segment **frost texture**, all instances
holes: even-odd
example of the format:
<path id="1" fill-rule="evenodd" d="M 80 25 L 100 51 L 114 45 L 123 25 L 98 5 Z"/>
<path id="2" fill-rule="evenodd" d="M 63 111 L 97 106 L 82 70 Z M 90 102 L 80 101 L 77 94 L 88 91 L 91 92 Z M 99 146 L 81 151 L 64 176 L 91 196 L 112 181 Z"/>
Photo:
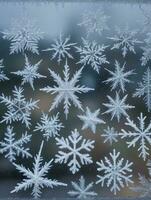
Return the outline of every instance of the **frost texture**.
<path id="1" fill-rule="evenodd" d="M 34 131 L 41 131 L 39 132 L 43 133 L 43 137 L 45 137 L 47 141 L 52 137 L 60 136 L 59 135 L 59 130 L 60 132 L 61 128 L 64 128 L 63 124 L 60 122 L 59 117 L 59 113 L 56 113 L 58 114 L 51 116 L 53 117 L 49 117 L 48 114 L 43 113 L 41 118 L 41 122 L 39 123 L 37 123 L 37 124 Z"/>
<path id="2" fill-rule="evenodd" d="M 10 47 L 10 54 L 18 53 L 20 52 L 31 51 L 32 53 L 39 54 L 38 48 L 38 44 L 39 40 L 43 38 L 43 33 L 39 30 L 41 29 L 37 28 L 34 22 L 29 20 L 26 16 L 24 18 L 18 19 L 13 20 L 11 25 L 10 29 L 4 31 L 3 34 L 3 39 L 5 39 L 9 40 L 11 44 Z"/>
<path id="3" fill-rule="evenodd" d="M 6 75 L 3 70 L 4 66 L 3 65 L 3 59 L 1 59 L 0 62 L 0 83 L 2 81 L 9 80 L 9 79 Z"/>
<path id="4" fill-rule="evenodd" d="M 45 78 L 46 77 L 42 75 L 37 72 L 40 64 L 41 64 L 42 60 L 41 60 L 37 63 L 33 65 L 30 63 L 28 58 L 25 54 L 25 66 L 23 70 L 20 70 L 16 72 L 12 72 L 12 73 L 22 77 L 22 81 L 21 85 L 24 85 L 25 83 L 29 83 L 33 90 L 34 90 L 34 84 L 33 84 L 35 79 Z"/>
<path id="5" fill-rule="evenodd" d="M 127 186 L 131 183 L 133 183 L 132 178 L 131 171 L 132 173 L 131 165 L 132 167 L 133 163 L 128 161 L 127 159 L 125 162 L 124 158 L 120 158 L 120 152 L 116 153 L 115 148 L 111 154 L 110 152 L 110 159 L 107 157 L 105 157 L 104 161 L 102 160 L 99 162 L 97 162 L 98 167 L 97 170 L 99 172 L 104 172 L 104 175 L 98 175 L 96 176 L 100 179 L 95 183 L 100 183 L 102 187 L 105 185 L 109 188 L 110 188 L 110 191 L 114 193 L 115 196 L 119 190 L 120 191 L 123 187 Z"/>
<path id="6" fill-rule="evenodd" d="M 91 112 L 90 110 L 87 106 L 86 108 L 86 112 L 85 115 L 78 115 L 78 116 L 83 122 L 84 123 L 82 127 L 82 130 L 84 130 L 88 128 L 90 128 L 93 133 L 96 133 L 96 125 L 99 124 L 105 124 L 105 123 L 102 119 L 98 118 L 98 116 L 100 113 L 100 109 L 95 110 L 97 111 Z"/>
<path id="7" fill-rule="evenodd" d="M 42 165 L 43 158 L 41 157 L 41 153 L 43 146 L 43 141 L 40 147 L 39 153 L 34 157 L 34 161 L 32 170 L 28 169 L 30 168 L 26 168 L 22 165 L 18 165 L 14 163 L 14 165 L 19 172 L 23 174 L 26 178 L 24 178 L 22 182 L 17 184 L 17 185 L 14 190 L 11 191 L 11 193 L 17 192 L 21 190 L 26 190 L 33 187 L 31 195 L 36 199 L 40 197 L 41 195 L 41 189 L 43 189 L 45 187 L 49 188 L 48 187 L 52 188 L 56 186 L 66 186 L 66 184 L 59 182 L 56 180 L 49 179 L 46 177 L 45 177 L 52 165 L 53 159 L 48 162 L 45 162 L 43 166 Z"/>
<path id="8" fill-rule="evenodd" d="M 94 141 L 92 140 L 87 140 L 82 138 L 76 128 L 73 132 L 72 130 L 70 137 L 69 135 L 68 138 L 56 138 L 57 144 L 60 150 L 56 156 L 55 162 L 60 164 L 65 163 L 65 164 L 68 163 L 69 170 L 74 174 L 79 171 L 79 170 L 81 167 L 81 165 L 87 165 L 93 163 L 91 156 L 87 153 L 83 153 L 86 152 L 90 152 L 94 147 Z"/>
<path id="9" fill-rule="evenodd" d="M 147 36 L 144 41 L 145 42 L 145 46 L 143 48 L 142 46 L 143 54 L 141 58 L 141 65 L 144 66 L 151 60 L 151 33 L 147 33 Z"/>
<path id="10" fill-rule="evenodd" d="M 151 111 L 151 72 L 149 68 L 147 68 L 147 69 L 144 73 L 142 80 L 142 82 L 139 82 L 136 91 L 133 96 L 136 97 L 140 97 L 144 96 L 144 100 L 146 105 L 148 109 L 148 111 Z"/>
<path id="11" fill-rule="evenodd" d="M 54 44 L 51 45 L 51 48 L 49 48 L 42 51 L 52 51 L 53 53 L 51 59 L 53 59 L 57 58 L 57 62 L 59 63 L 64 59 L 70 58 L 73 59 L 73 56 L 68 52 L 70 51 L 72 47 L 76 45 L 76 43 L 70 43 L 70 36 L 69 36 L 64 39 L 62 38 L 62 34 L 60 34 L 59 38 L 54 41 Z"/>
<path id="12" fill-rule="evenodd" d="M 4 103 L 7 107 L 7 112 L 4 114 L 3 119 L 1 122 L 6 122 L 6 124 L 11 123 L 15 121 L 20 121 L 25 124 L 27 128 L 29 128 L 31 124 L 30 120 L 31 111 L 39 107 L 37 106 L 38 100 L 34 101 L 31 99 L 28 101 L 27 102 L 23 94 L 24 89 L 20 87 L 18 88 L 15 86 L 14 90 L 12 91 L 14 98 L 13 98 L 10 96 L 5 96 L 3 93 L 0 97 L 0 103 Z"/>
<path id="13" fill-rule="evenodd" d="M 125 71 L 125 67 L 126 63 L 124 63 L 122 67 L 121 67 L 119 62 L 117 61 L 115 61 L 115 68 L 114 72 L 110 70 L 106 69 L 110 74 L 112 76 L 105 81 L 103 82 L 107 83 L 111 83 L 111 90 L 113 90 L 117 88 L 117 87 L 121 87 L 119 88 L 123 91 L 121 92 L 125 92 L 125 86 L 127 83 L 131 83 L 131 81 L 127 78 L 135 73 L 132 72 L 135 70 Z"/>
<path id="14" fill-rule="evenodd" d="M 105 55 L 103 54 L 105 50 L 108 47 L 106 46 L 97 44 L 94 40 L 93 42 L 88 42 L 90 41 L 83 39 L 85 38 L 82 38 L 83 44 L 83 48 L 82 46 L 78 47 L 76 47 L 78 53 L 80 53 L 80 61 L 76 63 L 78 64 L 82 64 L 84 66 L 90 65 L 98 74 L 101 68 L 102 64 L 109 64 L 109 62 L 107 60 Z"/>
<path id="15" fill-rule="evenodd" d="M 104 143 L 109 142 L 110 144 L 111 146 L 113 142 L 117 142 L 118 141 L 117 136 L 118 138 L 118 134 L 115 130 L 114 127 L 111 127 L 110 129 L 109 125 L 105 130 L 104 128 L 104 134 L 101 134 L 101 137 L 102 135 L 105 139 L 104 138 Z"/>
<path id="16" fill-rule="evenodd" d="M 132 31 L 127 25 L 125 28 L 121 29 L 118 27 L 116 27 L 116 35 L 113 37 L 109 37 L 109 39 L 110 39 L 115 43 L 111 49 L 112 50 L 117 49 L 121 49 L 122 53 L 122 56 L 125 58 L 128 52 L 129 51 L 135 54 L 136 54 L 135 49 L 135 45 L 142 43 L 141 41 L 137 40 L 136 34 L 137 36 L 137 31 Z"/>
<path id="17" fill-rule="evenodd" d="M 93 191 L 90 190 L 93 188 L 93 182 L 92 182 L 87 185 L 86 186 L 85 180 L 83 176 L 81 176 L 79 180 L 79 183 L 75 182 L 71 182 L 72 186 L 73 186 L 73 190 L 69 191 L 68 193 L 69 195 L 78 199 L 93 199 L 93 197 L 94 197 L 98 194 Z"/>
<path id="18" fill-rule="evenodd" d="M 4 154 L 5 152 L 5 157 L 9 159 L 10 162 L 12 162 L 16 160 L 16 156 L 17 156 L 21 155 L 23 159 L 24 158 L 32 157 L 30 153 L 29 152 L 29 148 L 24 148 L 24 146 L 22 145 L 29 143 L 31 139 L 31 135 L 28 135 L 26 131 L 25 134 L 22 134 L 21 138 L 17 140 L 15 138 L 15 134 L 12 127 L 8 126 L 6 131 L 5 134 L 4 140 L 0 142 L 0 153 Z"/>
<path id="19" fill-rule="evenodd" d="M 58 93 L 55 98 L 50 109 L 50 111 L 58 107 L 59 104 L 63 101 L 64 101 L 64 113 L 67 119 L 69 113 L 69 109 L 71 105 L 70 101 L 73 102 L 74 106 L 82 110 L 83 110 L 82 107 L 81 103 L 79 99 L 76 95 L 75 93 L 86 93 L 94 89 L 83 86 L 77 85 L 77 83 L 79 80 L 81 76 L 82 70 L 84 68 L 82 68 L 75 73 L 71 79 L 70 78 L 69 67 L 66 60 L 66 62 L 63 72 L 64 76 L 64 78 L 63 80 L 60 76 L 50 69 L 49 70 L 50 73 L 55 82 L 56 82 L 57 86 L 56 85 L 52 87 L 50 86 L 43 88 L 41 90 L 46 92 L 47 93 L 55 94 Z"/>
<path id="20" fill-rule="evenodd" d="M 116 92 L 116 95 L 114 100 L 111 96 L 107 95 L 109 102 L 110 103 L 103 103 L 103 105 L 107 107 L 107 111 L 103 113 L 106 114 L 111 114 L 111 119 L 112 121 L 114 117 L 116 117 L 119 123 L 120 120 L 122 115 L 128 117 L 127 110 L 132 109 L 130 108 L 135 108 L 135 106 L 131 106 L 131 105 L 125 103 L 126 100 L 128 95 L 126 95 L 122 98 L 120 98 L 119 93 Z"/>

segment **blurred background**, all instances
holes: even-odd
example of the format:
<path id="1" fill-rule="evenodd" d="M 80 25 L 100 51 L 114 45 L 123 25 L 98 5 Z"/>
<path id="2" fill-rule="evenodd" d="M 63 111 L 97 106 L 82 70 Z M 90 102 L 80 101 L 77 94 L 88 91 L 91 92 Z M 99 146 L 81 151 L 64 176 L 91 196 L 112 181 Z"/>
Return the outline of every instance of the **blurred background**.
<path id="1" fill-rule="evenodd" d="M 87 38 L 87 33 L 84 26 L 77 25 L 81 23 L 83 13 L 89 11 L 96 11 L 100 9 L 104 11 L 105 15 L 109 16 L 107 22 L 108 30 L 103 31 L 102 35 L 95 34 L 91 34 L 88 39 L 97 41 L 100 45 L 104 44 L 110 46 L 105 50 L 105 54 L 110 64 L 103 65 L 98 75 L 91 66 L 85 66 L 80 80 L 80 84 L 89 87 L 95 88 L 95 91 L 78 95 L 81 101 L 84 109 L 88 106 L 93 111 L 99 108 L 103 114 L 107 108 L 102 104 L 108 102 L 107 95 L 115 97 L 115 91 L 110 91 L 110 85 L 102 82 L 111 76 L 105 69 L 115 70 L 115 60 L 117 60 L 122 64 L 126 61 L 126 70 L 135 70 L 135 74 L 130 77 L 132 83 L 126 85 L 127 92 L 128 96 L 127 103 L 135 106 L 135 109 L 130 109 L 127 114 L 137 122 L 137 117 L 142 111 L 147 117 L 146 123 L 150 122 L 151 116 L 146 107 L 142 98 L 132 98 L 137 83 L 142 80 L 142 76 L 147 66 L 142 67 L 140 60 L 143 52 L 141 48 L 142 44 L 135 46 L 136 54 L 130 53 L 124 59 L 120 50 L 115 50 L 111 51 L 110 47 L 114 44 L 107 38 L 115 36 L 115 26 L 123 28 L 128 24 L 131 30 L 138 30 L 137 39 L 143 42 L 145 37 L 143 31 L 146 18 L 146 13 L 150 13 L 151 9 L 151 5 L 143 3 L 121 3 L 118 1 L 113 3 L 105 1 L 95 2 L 45 2 L 41 1 L 41 3 L 29 2 L 20 3 L 16 2 L 0 2 L 0 59 L 4 59 L 5 72 L 10 80 L 8 81 L 0 82 L 0 93 L 7 95 L 12 95 L 13 86 L 20 86 L 21 82 L 21 77 L 9 73 L 23 69 L 25 61 L 23 53 L 9 55 L 10 41 L 2 39 L 3 31 L 11 27 L 12 20 L 21 18 L 24 13 L 32 20 L 36 21 L 36 24 L 44 34 L 44 38 L 39 41 L 39 55 L 33 54 L 27 51 L 26 53 L 31 63 L 35 64 L 42 58 L 42 62 L 39 68 L 39 72 L 43 75 L 47 76 L 47 79 L 37 79 L 34 84 L 35 88 L 34 93 L 29 84 L 24 84 L 24 93 L 26 98 L 32 98 L 35 100 L 40 100 L 39 104 L 39 109 L 35 109 L 32 113 L 32 124 L 30 130 L 27 130 L 29 134 L 32 134 L 32 140 L 29 144 L 31 154 L 34 155 L 38 152 L 41 142 L 44 139 L 41 132 L 33 132 L 37 123 L 40 119 L 42 112 L 48 113 L 49 108 L 53 101 L 54 96 L 41 91 L 38 89 L 54 84 L 53 80 L 49 75 L 48 67 L 61 75 L 63 74 L 64 60 L 59 65 L 56 60 L 51 59 L 51 52 L 44 52 L 43 49 L 47 49 L 59 35 L 61 30 L 64 37 L 71 36 L 71 42 L 81 46 L 81 38 Z M 65 128 L 61 129 L 60 136 L 67 137 L 76 127 L 84 138 L 95 140 L 95 148 L 90 152 L 94 163 L 87 166 L 83 166 L 79 172 L 74 175 L 68 170 L 67 165 L 54 164 L 49 173 L 51 177 L 70 184 L 68 188 L 56 188 L 56 193 L 48 189 L 43 193 L 43 197 L 48 197 L 52 195 L 56 197 L 61 197 L 66 196 L 66 193 L 71 187 L 70 181 L 78 180 L 80 175 L 84 175 L 88 181 L 96 181 L 96 161 L 104 158 L 114 148 L 121 153 L 124 158 L 134 163 L 133 168 L 133 180 L 137 185 L 138 181 L 138 173 L 149 177 L 145 162 L 139 158 L 137 148 L 128 148 L 125 141 L 119 138 L 118 142 L 111 145 L 108 143 L 104 143 L 104 138 L 100 135 L 104 134 L 104 130 L 107 126 L 114 127 L 118 133 L 123 128 L 127 129 L 124 124 L 125 118 L 121 118 L 120 123 L 115 119 L 111 120 L 109 114 L 100 115 L 99 117 L 104 120 L 106 124 L 97 125 L 97 130 L 94 135 L 90 129 L 81 130 L 83 124 L 77 116 L 84 113 L 72 106 L 71 107 L 67 121 L 63 112 L 63 106 L 61 103 L 58 108 L 49 113 L 50 116 L 59 112 L 60 121 L 64 124 Z M 18 197 L 30 196 L 30 191 L 10 195 L 10 192 L 14 187 L 22 178 L 20 174 L 4 155 L 0 155 L 0 178 L 1 198 L 13 196 Z M 45 161 L 47 161 L 54 157 L 58 150 L 54 138 L 45 141 L 42 155 Z M 80 64 L 76 64 L 80 57 L 73 47 L 71 53 L 75 59 L 69 59 L 68 62 L 72 74 L 82 66 Z M 103 188 L 99 185 L 95 185 L 94 190 L 98 193 L 100 197 L 113 196 L 109 189 Z M 23 124 L 14 122 L 13 125 L 16 136 L 19 138 L 26 128 Z M 21 163 L 26 166 L 32 167 L 33 159 L 24 159 L 17 157 L 17 163 Z M 117 196 L 137 196 L 131 190 L 125 187 Z M 6 129 L 6 123 L 0 124 L 0 140 L 3 140 Z M 0 104 L 0 120 L 6 111 L 6 106 Z M 148 61 L 148 66 L 151 64 Z"/>

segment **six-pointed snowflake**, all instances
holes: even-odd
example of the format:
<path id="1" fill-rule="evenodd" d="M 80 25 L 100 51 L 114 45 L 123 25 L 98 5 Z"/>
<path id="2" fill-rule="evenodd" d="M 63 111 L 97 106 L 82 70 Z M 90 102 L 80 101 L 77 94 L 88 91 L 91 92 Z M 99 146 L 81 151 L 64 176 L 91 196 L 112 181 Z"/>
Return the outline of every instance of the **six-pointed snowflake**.
<path id="1" fill-rule="evenodd" d="M 82 127 L 82 130 L 84 130 L 88 128 L 90 128 L 94 134 L 96 131 L 96 125 L 99 124 L 105 124 L 105 123 L 102 119 L 98 118 L 98 116 L 100 113 L 100 109 L 95 110 L 97 111 L 91 112 L 90 110 L 87 106 L 86 108 L 86 112 L 85 115 L 78 115 L 78 116 L 83 122 L 84 123 Z"/>
<path id="2" fill-rule="evenodd" d="M 93 188 L 94 183 L 92 182 L 87 185 L 86 186 L 85 180 L 83 176 L 81 176 L 79 180 L 79 184 L 76 182 L 71 182 L 72 185 L 74 190 L 69 191 L 68 194 L 73 197 L 76 197 L 78 199 L 89 199 L 89 198 L 91 199 L 96 196 L 98 196 L 96 195 L 98 194 L 93 191 L 90 190 Z"/>
<path id="3" fill-rule="evenodd" d="M 2 81 L 9 80 L 9 79 L 6 75 L 3 70 L 4 66 L 3 65 L 3 59 L 1 59 L 0 62 L 0 83 Z"/>
<path id="4" fill-rule="evenodd" d="M 76 63 L 81 64 L 84 66 L 89 65 L 90 65 L 98 74 L 100 69 L 102 65 L 103 64 L 107 64 L 105 63 L 109 64 L 109 62 L 107 60 L 105 55 L 103 54 L 105 50 L 108 47 L 103 45 L 102 46 L 98 44 L 94 41 L 92 42 L 88 42 L 90 41 L 83 39 L 85 38 L 82 38 L 83 44 L 83 48 L 82 46 L 78 47 L 76 47 L 78 53 L 80 53 L 80 61 Z"/>
<path id="5" fill-rule="evenodd" d="M 117 131 L 115 131 L 114 127 L 111 127 L 110 129 L 109 125 L 105 130 L 104 128 L 104 134 L 101 134 L 101 137 L 102 135 L 105 139 L 104 138 L 104 143 L 109 142 L 110 144 L 111 146 L 113 142 L 117 142 L 118 141 L 117 136 L 118 138 L 118 134 Z"/>
<path id="6" fill-rule="evenodd" d="M 66 186 L 66 184 L 65 184 L 56 180 L 49 179 L 46 177 L 45 177 L 52 165 L 53 159 L 48 162 L 45 162 L 43 166 L 42 165 L 43 157 L 42 159 L 41 154 L 43 146 L 43 141 L 40 147 L 39 153 L 34 157 L 34 161 L 32 170 L 28 169 L 30 168 L 26 168 L 22 165 L 19 165 L 14 163 L 14 165 L 19 172 L 23 174 L 26 178 L 24 178 L 22 182 L 17 184 L 17 185 L 14 190 L 11 191 L 11 193 L 17 192 L 21 190 L 26 190 L 33 187 L 32 191 L 31 195 L 32 194 L 35 199 L 39 198 L 41 195 L 41 189 L 43 189 L 45 187 L 49 188 L 48 187 L 52 188 L 56 186 Z"/>
<path id="7" fill-rule="evenodd" d="M 57 155 L 56 153 L 56 157 L 55 162 L 60 164 L 65 163 L 65 164 L 68 163 L 69 170 L 74 174 L 79 171 L 79 170 L 81 167 L 81 165 L 87 165 L 93 163 L 91 156 L 87 153 L 84 152 L 90 152 L 94 147 L 94 141 L 92 140 L 87 140 L 82 138 L 76 128 L 73 132 L 72 130 L 70 137 L 69 135 L 68 138 L 56 138 L 57 144 L 60 150 L 59 150 Z"/>
<path id="8" fill-rule="evenodd" d="M 24 146 L 22 145 L 29 143 L 31 139 L 31 135 L 28 135 L 26 131 L 24 135 L 23 133 L 22 136 L 20 139 L 16 140 L 15 138 L 15 134 L 13 130 L 13 127 L 8 126 L 7 129 L 7 131 L 5 133 L 4 141 L 1 141 L 0 144 L 0 153 L 6 153 L 5 156 L 7 158 L 12 162 L 16 160 L 16 156 L 17 156 L 21 155 L 24 159 L 24 157 L 29 158 L 27 157 L 32 157 L 30 153 L 29 152 L 29 148 L 24 148 Z"/>
<path id="9" fill-rule="evenodd" d="M 127 159 L 125 162 L 124 158 L 120 158 L 120 154 L 118 151 L 116 154 L 115 148 L 111 154 L 110 152 L 110 158 L 106 157 L 104 158 L 106 159 L 99 161 L 101 162 L 97 162 L 98 167 L 97 170 L 99 172 L 104 172 L 104 175 L 97 175 L 98 179 L 99 179 L 96 183 L 96 184 L 100 183 L 102 187 L 105 185 L 108 187 L 110 187 L 110 191 L 114 193 L 115 196 L 118 191 L 120 191 L 125 185 L 127 186 L 131 183 L 133 183 L 131 174 L 132 170 L 131 168 L 133 164 L 133 163 L 128 161 Z"/>

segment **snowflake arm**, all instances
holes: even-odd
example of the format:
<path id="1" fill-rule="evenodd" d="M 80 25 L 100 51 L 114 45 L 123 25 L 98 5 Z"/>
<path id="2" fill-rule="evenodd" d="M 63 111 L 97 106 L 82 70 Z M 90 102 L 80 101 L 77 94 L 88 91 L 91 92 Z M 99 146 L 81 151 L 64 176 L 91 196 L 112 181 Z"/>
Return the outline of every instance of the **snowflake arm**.
<path id="1" fill-rule="evenodd" d="M 147 33 L 147 36 L 144 41 L 145 42 L 145 46 L 143 48 L 142 46 L 143 54 L 140 60 L 141 60 L 141 65 L 144 66 L 151 60 L 151 33 Z"/>
<path id="2" fill-rule="evenodd" d="M 9 79 L 6 75 L 3 70 L 4 66 L 3 65 L 3 59 L 1 59 L 0 62 L 0 83 L 2 81 L 9 80 Z"/>

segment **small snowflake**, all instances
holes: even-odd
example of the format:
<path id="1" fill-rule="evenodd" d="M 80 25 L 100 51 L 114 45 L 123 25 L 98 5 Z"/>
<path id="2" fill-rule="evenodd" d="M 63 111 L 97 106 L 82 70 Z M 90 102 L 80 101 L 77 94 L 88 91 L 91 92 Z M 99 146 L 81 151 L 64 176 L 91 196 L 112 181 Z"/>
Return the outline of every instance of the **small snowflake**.
<path id="1" fill-rule="evenodd" d="M 108 187 L 110 187 L 110 191 L 114 193 L 115 196 L 118 191 L 120 191 L 125 185 L 127 186 L 131 183 L 133 183 L 132 179 L 131 181 L 132 176 L 131 174 L 132 170 L 131 167 L 133 164 L 134 163 L 127 161 L 129 160 L 124 161 L 124 158 L 120 158 L 120 152 L 116 153 L 115 148 L 111 154 L 110 152 L 110 157 L 112 158 L 105 157 L 105 161 L 101 160 L 100 162 L 97 162 L 98 167 L 97 170 L 99 172 L 104 172 L 104 175 L 98 175 L 96 176 L 100 179 L 96 182 L 96 184 L 101 183 L 102 188 L 106 183 L 107 188 Z"/>
<path id="2" fill-rule="evenodd" d="M 4 66 L 3 65 L 3 59 L 1 59 L 0 62 L 0 83 L 2 81 L 9 80 L 9 79 L 5 74 L 3 71 Z"/>
<path id="3" fill-rule="evenodd" d="M 93 188 L 93 182 L 92 182 L 87 185 L 86 186 L 85 180 L 83 176 L 81 176 L 79 180 L 79 184 L 76 182 L 71 182 L 72 185 L 74 190 L 68 192 L 69 195 L 78 199 L 91 199 L 96 196 L 97 196 L 97 193 L 96 193 L 90 190 Z"/>
<path id="4" fill-rule="evenodd" d="M 124 91 L 125 93 L 125 84 L 133 82 L 129 80 L 128 77 L 134 74 L 133 71 L 135 70 L 125 71 L 125 67 L 126 63 L 124 63 L 122 67 L 121 67 L 119 62 L 117 61 L 115 61 L 115 70 L 114 72 L 110 70 L 106 69 L 110 74 L 112 76 L 105 81 L 103 82 L 107 83 L 111 83 L 112 85 L 111 90 L 113 90 L 117 88 L 119 86 L 123 93 Z"/>
<path id="5" fill-rule="evenodd" d="M 102 119 L 98 118 L 98 116 L 100 113 L 100 109 L 95 110 L 97 111 L 91 112 L 90 110 L 87 106 L 86 108 L 86 112 L 85 115 L 78 115 L 78 116 L 80 119 L 81 120 L 84 122 L 82 129 L 83 130 L 88 129 L 86 128 L 90 128 L 94 134 L 96 131 L 96 125 L 99 124 L 105 124 L 105 123 Z"/>
<path id="6" fill-rule="evenodd" d="M 117 138 L 118 134 L 113 127 L 109 128 L 111 127 L 107 127 L 107 129 L 104 129 L 104 132 L 106 133 L 100 135 L 102 136 L 106 139 L 104 139 L 104 143 L 109 142 L 111 146 L 113 142 L 117 142 L 118 141 Z"/>
<path id="7" fill-rule="evenodd" d="M 137 41 L 136 34 L 137 36 L 137 31 L 134 31 L 130 30 L 128 26 L 127 26 L 123 29 L 118 28 L 120 27 L 116 27 L 116 35 L 113 37 L 109 37 L 109 39 L 113 40 L 115 43 L 111 49 L 112 50 L 116 49 L 120 49 L 121 48 L 122 53 L 123 57 L 127 57 L 126 56 L 128 52 L 129 51 L 135 54 L 136 54 L 135 49 L 135 45 L 137 44 L 141 44 L 142 42 L 138 40 Z"/>
<path id="8" fill-rule="evenodd" d="M 127 131 L 123 129 L 122 128 L 122 132 L 120 134 L 122 139 L 126 138 L 130 140 L 131 141 L 127 141 L 128 147 L 135 147 L 137 144 L 138 146 L 139 157 L 142 157 L 145 161 L 149 153 L 149 149 L 148 145 L 151 145 L 151 122 L 145 129 L 145 123 L 146 115 L 144 118 L 142 113 L 140 113 L 140 117 L 137 117 L 137 118 L 139 122 L 139 128 L 128 116 L 126 124 L 124 125 L 131 127 L 132 129 L 132 131 Z"/>
<path id="9" fill-rule="evenodd" d="M 3 93 L 0 97 L 0 103 L 4 103 L 7 107 L 8 110 L 3 117 L 3 120 L 0 122 L 6 122 L 6 124 L 11 123 L 15 121 L 20 121 L 25 124 L 28 129 L 31 124 L 30 121 L 31 110 L 33 110 L 36 108 L 38 108 L 37 104 L 39 100 L 35 101 L 34 101 L 31 99 L 28 101 L 27 102 L 23 94 L 23 88 L 19 87 L 18 89 L 15 85 L 15 87 L 13 91 L 12 90 L 14 98 L 11 98 L 11 96 L 5 96 Z"/>
<path id="10" fill-rule="evenodd" d="M 34 157 L 34 161 L 32 170 L 31 170 L 28 168 L 26 168 L 22 165 L 18 165 L 14 163 L 14 165 L 19 172 L 23 174 L 23 175 L 28 178 L 24 178 L 22 182 L 17 184 L 17 185 L 14 190 L 11 191 L 11 193 L 17 192 L 21 190 L 27 190 L 27 189 L 32 187 L 33 186 L 32 194 L 35 199 L 39 198 L 40 197 L 42 192 L 41 191 L 44 187 L 44 186 L 48 188 L 48 187 L 52 188 L 55 186 L 66 186 L 66 184 L 59 182 L 56 180 L 49 179 L 46 177 L 45 177 L 51 167 L 53 160 L 53 159 L 48 162 L 45 162 L 43 166 L 42 165 L 43 157 L 42 159 L 41 154 L 43 146 L 43 141 L 40 147 L 39 153 Z"/>
<path id="11" fill-rule="evenodd" d="M 98 45 L 95 41 L 92 42 L 88 42 L 90 41 L 84 39 L 83 37 L 82 39 L 83 43 L 83 47 L 79 46 L 81 47 L 76 47 L 78 53 L 80 53 L 80 61 L 76 64 L 82 64 L 83 66 L 90 65 L 98 74 L 102 64 L 107 64 L 105 63 L 109 64 L 108 60 L 107 62 L 106 56 L 103 53 L 107 47 L 108 46 L 101 45 L 103 46 Z"/>
<path id="12" fill-rule="evenodd" d="M 151 33 L 147 33 L 147 36 L 144 41 L 145 42 L 145 46 L 143 48 L 142 46 L 143 54 L 141 58 L 141 65 L 144 66 L 151 60 Z"/>
<path id="13" fill-rule="evenodd" d="M 94 12 L 95 11 L 85 11 L 83 14 L 82 18 L 82 22 L 77 25 L 82 26 L 87 30 L 85 31 L 87 34 L 87 38 L 90 34 L 94 33 L 97 33 L 98 35 L 102 35 L 102 31 L 103 32 L 110 29 L 109 28 L 107 25 L 107 22 L 109 18 L 109 16 L 105 15 L 104 11 L 102 9 L 98 9 Z"/>
<path id="14" fill-rule="evenodd" d="M 132 109 L 130 108 L 135 108 L 135 106 L 131 106 L 131 105 L 125 103 L 126 100 L 128 95 L 126 95 L 121 99 L 119 95 L 120 94 L 116 92 L 116 96 L 114 100 L 111 96 L 107 95 L 109 96 L 107 96 L 109 100 L 109 103 L 104 103 L 103 105 L 107 107 L 107 111 L 105 112 L 104 113 L 104 114 L 108 114 L 111 113 L 111 121 L 115 116 L 117 119 L 119 123 L 121 116 L 122 115 L 128 117 L 128 115 L 126 111 L 127 110 Z"/>
<path id="15" fill-rule="evenodd" d="M 51 117 L 50 118 L 47 114 L 43 113 L 41 119 L 41 123 L 37 123 L 37 126 L 36 126 L 34 131 L 38 131 L 42 132 L 44 137 L 45 137 L 47 141 L 52 137 L 60 136 L 59 135 L 59 130 L 60 132 L 61 128 L 64 128 L 63 124 L 60 122 L 59 117 L 59 113 L 58 113 L 55 115 Z"/>
<path id="16" fill-rule="evenodd" d="M 4 141 L 0 142 L 0 153 L 6 153 L 5 157 L 7 158 L 12 162 L 16 160 L 16 156 L 17 156 L 21 155 L 24 159 L 24 157 L 29 158 L 27 157 L 32 157 L 30 153 L 29 152 L 29 148 L 24 148 L 24 146 L 23 145 L 28 143 L 31 139 L 31 135 L 27 135 L 27 132 L 24 133 L 26 134 L 22 134 L 22 137 L 20 139 L 16 140 L 15 138 L 15 134 L 12 127 L 8 126 L 7 129 L 7 131 L 5 133 Z"/>
<path id="17" fill-rule="evenodd" d="M 94 89 L 90 88 L 84 86 L 76 85 L 79 80 L 81 76 L 82 70 L 84 68 L 82 68 L 75 73 L 71 79 L 69 78 L 70 76 L 69 71 L 69 67 L 66 60 L 66 63 L 64 67 L 65 69 L 63 70 L 64 78 L 63 80 L 60 76 L 50 69 L 49 70 L 50 73 L 57 85 L 58 86 L 52 86 L 54 87 L 48 86 L 39 90 L 46 91 L 44 92 L 54 94 L 58 93 L 50 109 L 51 110 L 58 107 L 58 105 L 62 102 L 60 101 L 64 101 L 64 112 L 66 116 L 66 120 L 67 119 L 69 112 L 69 108 L 71 105 L 70 101 L 73 102 L 74 106 L 82 110 L 83 110 L 82 107 L 81 103 L 79 99 L 76 95 L 75 93 L 86 93 Z"/>
<path id="18" fill-rule="evenodd" d="M 38 69 L 40 64 L 41 64 L 42 60 L 41 60 L 37 63 L 33 65 L 30 63 L 28 58 L 25 54 L 25 65 L 24 69 L 20 71 L 20 70 L 16 72 L 12 72 L 12 73 L 17 75 L 22 76 L 22 81 L 21 85 L 24 85 L 25 83 L 29 83 L 33 90 L 34 90 L 34 84 L 33 86 L 34 80 L 35 79 L 45 78 L 46 77 L 42 75 L 37 72 Z"/>
<path id="19" fill-rule="evenodd" d="M 20 52 L 31 51 L 32 53 L 39 54 L 38 49 L 38 44 L 39 40 L 43 38 L 43 33 L 36 27 L 34 22 L 29 20 L 28 17 L 25 16 L 20 19 L 16 19 L 12 21 L 11 28 L 3 32 L 3 39 L 6 39 L 10 41 L 11 43 L 10 50 L 10 54 L 18 53 Z"/>
<path id="20" fill-rule="evenodd" d="M 55 43 L 50 46 L 52 47 L 44 50 L 42 51 L 51 51 L 53 52 L 52 59 L 53 59 L 57 58 L 57 62 L 59 63 L 64 59 L 70 58 L 73 59 L 73 56 L 68 52 L 70 51 L 72 47 L 76 45 L 76 43 L 70 43 L 70 36 L 65 38 L 65 39 L 62 38 L 62 34 L 60 34 L 59 38 L 55 40 Z"/>
<path id="21" fill-rule="evenodd" d="M 60 138 L 62 139 L 56 138 L 57 144 L 60 150 L 56 156 L 55 162 L 60 164 L 65 163 L 65 165 L 68 161 L 68 166 L 70 171 L 74 174 L 79 171 L 79 170 L 81 167 L 81 165 L 86 165 L 93 163 L 91 156 L 87 153 L 84 153 L 84 151 L 89 152 L 94 148 L 94 141 L 92 140 L 86 140 L 82 138 L 76 128 L 73 132 L 72 130 L 70 137 L 69 135 L 68 138 L 62 138 L 64 137 Z M 80 163 L 81 161 L 81 164 Z"/>

